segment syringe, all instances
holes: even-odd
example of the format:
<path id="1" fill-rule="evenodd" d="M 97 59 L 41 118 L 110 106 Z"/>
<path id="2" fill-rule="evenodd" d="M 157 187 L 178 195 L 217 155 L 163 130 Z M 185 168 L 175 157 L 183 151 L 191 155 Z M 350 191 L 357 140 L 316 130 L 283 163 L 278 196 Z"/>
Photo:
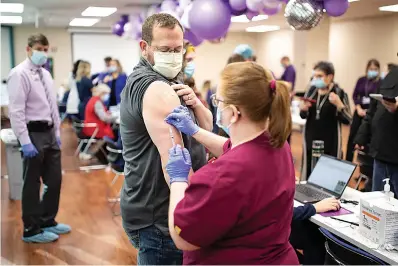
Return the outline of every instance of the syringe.
<path id="1" fill-rule="evenodd" d="M 173 147 L 175 146 L 175 142 L 174 137 L 172 130 L 171 126 L 170 128 L 169 126 L 169 132 Z"/>

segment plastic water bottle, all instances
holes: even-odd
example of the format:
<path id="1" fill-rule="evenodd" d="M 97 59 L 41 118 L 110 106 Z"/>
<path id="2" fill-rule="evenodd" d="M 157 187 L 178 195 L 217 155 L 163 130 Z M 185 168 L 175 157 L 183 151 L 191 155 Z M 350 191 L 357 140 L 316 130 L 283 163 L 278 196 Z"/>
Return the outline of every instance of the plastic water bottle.
<path id="1" fill-rule="evenodd" d="M 324 152 L 324 141 L 320 140 L 314 140 L 312 144 L 312 155 L 311 168 L 311 172 L 312 172 L 316 165 L 316 164 L 321 156 Z"/>

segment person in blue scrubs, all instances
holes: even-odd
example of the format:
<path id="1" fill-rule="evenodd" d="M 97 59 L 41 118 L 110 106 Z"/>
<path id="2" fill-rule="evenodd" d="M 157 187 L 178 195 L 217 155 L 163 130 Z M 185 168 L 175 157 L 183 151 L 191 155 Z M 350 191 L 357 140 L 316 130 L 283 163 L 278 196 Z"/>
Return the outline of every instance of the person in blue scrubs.
<path id="1" fill-rule="evenodd" d="M 100 82 L 105 83 L 111 88 L 111 92 L 109 101 L 107 104 L 108 107 L 118 105 L 120 102 L 120 95 L 125 85 L 127 80 L 127 76 L 123 71 L 123 69 L 118 59 L 112 59 L 108 68 L 108 72 L 100 75 L 98 78 Z"/>

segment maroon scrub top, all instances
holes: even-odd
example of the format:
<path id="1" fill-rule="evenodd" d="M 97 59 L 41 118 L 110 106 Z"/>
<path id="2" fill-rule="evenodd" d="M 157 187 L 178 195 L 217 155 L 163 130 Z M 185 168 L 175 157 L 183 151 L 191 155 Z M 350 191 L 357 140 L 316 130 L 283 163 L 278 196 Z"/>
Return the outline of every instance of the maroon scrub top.
<path id="1" fill-rule="evenodd" d="M 290 230 L 293 211 L 293 201 L 295 189 L 295 174 L 292 156 L 289 145 L 286 143 L 283 148 L 275 149 L 269 143 L 269 139 L 264 133 L 256 138 L 231 149 L 231 141 L 227 141 L 224 146 L 224 154 L 214 161 L 203 167 L 192 176 L 184 197 L 177 206 L 174 213 L 175 225 L 177 230 L 182 238 L 190 243 L 199 247 L 197 251 L 184 252 L 184 264 L 287 264 L 291 265 L 299 263 L 295 252 L 289 242 Z"/>

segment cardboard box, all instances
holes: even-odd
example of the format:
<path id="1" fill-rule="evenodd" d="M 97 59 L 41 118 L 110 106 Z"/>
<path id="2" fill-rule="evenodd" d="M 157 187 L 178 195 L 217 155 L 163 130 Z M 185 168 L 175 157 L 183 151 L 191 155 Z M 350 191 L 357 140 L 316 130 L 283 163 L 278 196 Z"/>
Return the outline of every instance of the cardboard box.
<path id="1" fill-rule="evenodd" d="M 389 201 L 384 197 L 376 197 L 364 198 L 360 200 L 360 214 L 359 218 L 360 224 L 359 229 L 361 234 L 375 243 L 381 245 L 385 244 L 398 245 L 398 200 L 391 197 Z"/>

